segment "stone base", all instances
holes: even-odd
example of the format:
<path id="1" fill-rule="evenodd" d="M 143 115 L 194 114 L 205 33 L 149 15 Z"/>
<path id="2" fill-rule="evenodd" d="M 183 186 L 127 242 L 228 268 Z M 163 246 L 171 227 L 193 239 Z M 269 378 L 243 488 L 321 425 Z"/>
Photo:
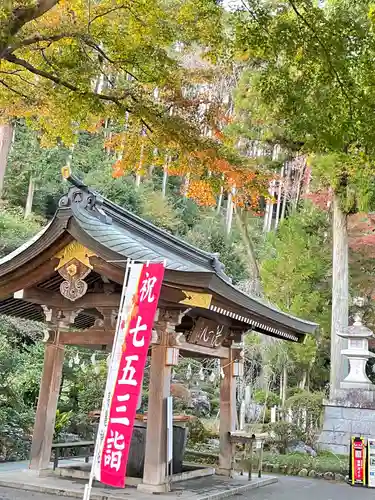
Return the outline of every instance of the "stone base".
<path id="1" fill-rule="evenodd" d="M 372 401 L 374 400 L 374 396 L 375 386 L 369 381 L 368 383 L 364 382 L 355 382 L 344 380 L 340 385 L 341 389 L 342 389 L 347 392 L 349 390 L 354 390 L 361 391 L 362 394 L 368 399 Z"/>
<path id="2" fill-rule="evenodd" d="M 371 402 L 368 405 L 345 402 L 329 402 L 327 400 L 324 404 L 325 408 L 324 415 L 324 422 L 322 431 L 318 441 L 319 450 L 327 450 L 337 454 L 349 454 L 350 448 L 350 441 L 352 436 L 361 436 L 366 438 L 375 437 L 375 405 L 371 409 Z"/>
<path id="3" fill-rule="evenodd" d="M 216 475 L 221 476 L 232 478 L 235 477 L 235 471 L 232 469 L 216 468 Z"/>
<path id="4" fill-rule="evenodd" d="M 153 485 L 145 483 L 141 483 L 137 485 L 137 490 L 144 493 L 156 494 L 167 493 L 171 491 L 171 484 L 169 483 L 165 483 L 157 485 Z"/>

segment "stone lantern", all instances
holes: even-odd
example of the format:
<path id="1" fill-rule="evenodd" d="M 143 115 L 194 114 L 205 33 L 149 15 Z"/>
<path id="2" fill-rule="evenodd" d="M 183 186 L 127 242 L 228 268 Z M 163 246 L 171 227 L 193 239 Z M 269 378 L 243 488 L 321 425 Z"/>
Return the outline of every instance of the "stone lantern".
<path id="1" fill-rule="evenodd" d="M 368 328 L 362 324 L 362 320 L 360 315 L 356 314 L 354 318 L 355 320 L 353 325 L 347 328 L 345 332 L 338 333 L 339 336 L 348 340 L 348 348 L 341 351 L 342 355 L 348 358 L 349 362 L 349 374 L 340 384 L 342 389 L 347 389 L 351 390 L 356 389 L 367 391 L 375 391 L 375 387 L 366 375 L 366 366 L 368 359 L 375 356 L 375 354 L 371 353 L 368 348 L 368 343 L 369 339 L 374 337 L 373 332 Z"/>
<path id="2" fill-rule="evenodd" d="M 350 367 L 348 376 L 340 383 L 341 389 L 337 392 L 334 400 L 325 400 L 323 404 L 325 408 L 323 427 L 318 441 L 320 449 L 327 450 L 337 454 L 348 454 L 350 449 L 351 436 L 361 436 L 367 439 L 375 437 L 375 387 L 366 375 L 366 362 L 375 355 L 368 350 L 369 339 L 374 337 L 373 332 L 362 324 L 361 314 L 356 314 L 354 324 L 337 335 L 348 340 L 348 348 L 341 351 L 342 355 L 348 358 Z M 353 303 L 359 307 L 363 307 L 364 299 L 359 298 Z"/>

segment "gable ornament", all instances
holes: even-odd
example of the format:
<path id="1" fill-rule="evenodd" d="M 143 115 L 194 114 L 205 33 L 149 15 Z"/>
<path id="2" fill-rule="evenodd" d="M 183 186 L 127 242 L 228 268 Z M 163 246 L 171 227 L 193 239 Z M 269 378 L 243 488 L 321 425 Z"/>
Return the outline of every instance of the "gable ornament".
<path id="1" fill-rule="evenodd" d="M 93 268 L 90 262 L 90 257 L 97 255 L 77 241 L 73 241 L 53 257 L 60 260 L 55 269 L 62 277 L 64 280 L 60 286 L 60 292 L 62 296 L 73 302 L 82 297 L 87 293 L 88 286 L 84 279 L 89 275 Z"/>

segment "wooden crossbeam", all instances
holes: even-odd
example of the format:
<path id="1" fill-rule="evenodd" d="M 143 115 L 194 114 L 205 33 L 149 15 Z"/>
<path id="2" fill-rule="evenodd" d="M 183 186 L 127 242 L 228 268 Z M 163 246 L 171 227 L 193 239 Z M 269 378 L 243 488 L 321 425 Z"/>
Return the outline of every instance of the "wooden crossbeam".
<path id="1" fill-rule="evenodd" d="M 59 339 L 59 343 L 67 345 L 78 345 L 82 346 L 95 345 L 112 345 L 114 338 L 115 330 L 110 330 L 108 331 L 100 329 L 86 329 L 88 330 L 76 331 L 70 331 L 60 332 Z"/>
<path id="2" fill-rule="evenodd" d="M 56 308 L 60 310 L 86 309 L 99 308 L 111 308 L 118 309 L 120 302 L 120 294 L 88 293 L 83 297 L 73 302 L 63 297 L 60 293 L 36 288 L 27 288 L 18 291 L 13 294 L 15 299 L 21 299 L 27 302 Z"/>
<path id="3" fill-rule="evenodd" d="M 115 330 L 107 330 L 91 328 L 90 329 L 79 331 L 64 331 L 59 333 L 59 343 L 66 345 L 93 346 L 111 346 L 113 342 L 115 333 Z M 187 342 L 182 342 L 177 346 L 182 353 L 190 354 L 193 356 L 222 358 L 225 359 L 229 356 L 230 349 L 226 347 L 212 348 L 189 343 Z M 53 340 L 51 336 L 50 341 Z"/>

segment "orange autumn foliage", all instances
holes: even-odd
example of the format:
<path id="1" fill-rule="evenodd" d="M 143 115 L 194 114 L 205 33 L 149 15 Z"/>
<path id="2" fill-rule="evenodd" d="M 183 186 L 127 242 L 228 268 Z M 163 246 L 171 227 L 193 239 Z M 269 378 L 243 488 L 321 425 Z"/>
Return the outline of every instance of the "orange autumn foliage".
<path id="1" fill-rule="evenodd" d="M 214 195 L 212 187 L 210 183 L 206 180 L 194 180 L 189 182 L 189 185 L 186 193 L 187 197 L 191 199 L 201 206 L 207 206 L 207 207 L 216 205 L 216 198 Z"/>

